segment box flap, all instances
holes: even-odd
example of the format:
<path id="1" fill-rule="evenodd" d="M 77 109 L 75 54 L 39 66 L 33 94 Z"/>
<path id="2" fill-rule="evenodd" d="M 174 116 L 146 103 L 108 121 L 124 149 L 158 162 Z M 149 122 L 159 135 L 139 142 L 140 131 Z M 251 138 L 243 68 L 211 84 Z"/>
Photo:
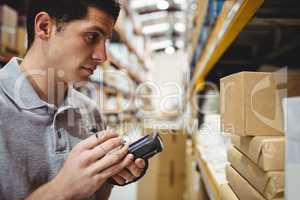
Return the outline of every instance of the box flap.
<path id="1" fill-rule="evenodd" d="M 251 185 L 268 199 L 272 199 L 276 197 L 280 197 L 283 196 L 284 186 L 284 171 L 272 172 L 265 172 L 260 168 L 252 161 L 242 153 L 234 147 L 230 147 L 228 151 L 228 159 L 234 169 L 238 171 L 240 175 L 248 181 Z"/>
<path id="2" fill-rule="evenodd" d="M 271 137 L 269 138 L 262 138 L 261 141 L 262 145 L 261 146 L 261 153 L 258 159 L 259 160 L 258 165 L 263 166 L 264 170 L 268 171 L 271 170 L 284 170 L 285 168 L 285 137 Z"/>
<path id="3" fill-rule="evenodd" d="M 250 185 L 245 179 L 241 177 L 237 171 L 230 166 L 228 165 L 226 168 L 226 175 L 230 186 L 239 199 L 244 200 L 266 200 L 263 196 Z"/>
<path id="4" fill-rule="evenodd" d="M 228 184 L 223 184 L 220 186 L 220 190 L 221 200 L 239 200 Z"/>
<path id="5" fill-rule="evenodd" d="M 231 137 L 233 145 L 236 147 L 254 162 L 260 166 L 264 171 L 275 171 L 284 170 L 284 162 L 285 142 L 285 138 L 282 136 L 265 136 L 247 137 L 243 137 L 232 135 Z"/>

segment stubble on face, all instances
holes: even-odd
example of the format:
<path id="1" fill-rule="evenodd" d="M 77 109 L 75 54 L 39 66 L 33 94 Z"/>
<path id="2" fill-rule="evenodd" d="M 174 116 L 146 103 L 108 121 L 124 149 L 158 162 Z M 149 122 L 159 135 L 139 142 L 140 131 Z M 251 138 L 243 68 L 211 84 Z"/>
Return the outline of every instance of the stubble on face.
<path id="1" fill-rule="evenodd" d="M 49 59 L 49 66 L 59 73 L 58 80 L 66 82 L 74 82 L 87 81 L 89 76 L 93 73 L 97 65 L 102 64 L 92 56 L 97 53 L 106 57 L 105 41 L 111 37 L 114 24 L 114 19 L 109 15 L 102 11 L 95 8 L 89 8 L 87 15 L 84 19 L 76 20 L 69 23 L 65 24 L 61 31 L 55 31 L 49 43 L 48 57 Z M 95 42 L 87 41 L 90 33 L 94 34 L 98 34 L 98 38 Z"/>

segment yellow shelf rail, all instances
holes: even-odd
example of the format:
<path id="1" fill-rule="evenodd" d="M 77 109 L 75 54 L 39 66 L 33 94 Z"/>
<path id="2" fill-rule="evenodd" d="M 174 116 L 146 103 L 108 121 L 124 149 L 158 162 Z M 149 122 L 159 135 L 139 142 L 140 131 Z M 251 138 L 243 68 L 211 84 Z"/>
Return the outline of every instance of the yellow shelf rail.
<path id="1" fill-rule="evenodd" d="M 228 0 L 224 2 L 224 4 L 221 13 L 216 22 L 215 28 L 214 28 L 207 41 L 207 43 L 201 56 L 196 65 L 194 74 L 191 85 L 191 91 L 192 93 L 203 89 L 205 77 L 213 67 L 234 40 L 249 21 L 253 16 L 257 10 L 262 4 L 264 0 Z"/>

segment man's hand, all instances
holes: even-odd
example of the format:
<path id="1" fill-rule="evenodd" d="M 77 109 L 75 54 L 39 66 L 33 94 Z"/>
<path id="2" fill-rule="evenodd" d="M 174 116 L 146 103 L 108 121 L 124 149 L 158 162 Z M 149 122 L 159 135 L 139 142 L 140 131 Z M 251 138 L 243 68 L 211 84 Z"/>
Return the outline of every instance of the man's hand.
<path id="1" fill-rule="evenodd" d="M 39 189 L 31 195 L 30 195 L 28 199 L 53 199 L 58 199 L 56 198 L 50 198 L 51 194 L 56 194 L 62 199 L 83 199 L 92 196 L 106 181 L 110 177 L 111 177 L 130 165 L 133 161 L 133 155 L 127 155 L 128 151 L 128 146 L 123 146 L 123 141 L 116 133 L 106 132 L 100 132 L 98 137 L 93 135 L 77 144 L 72 150 L 62 168 L 54 179 L 44 186 Z M 116 148 L 118 149 L 112 153 L 107 153 Z M 49 198 L 44 197 L 49 196 Z"/>
<path id="2" fill-rule="evenodd" d="M 131 162 L 129 166 L 124 169 L 117 174 L 111 177 L 119 184 L 122 185 L 133 180 L 141 175 L 141 173 L 145 167 L 145 161 L 142 159 L 136 159 L 136 160 Z M 131 155 L 133 158 L 133 155 L 132 154 L 128 154 Z"/>

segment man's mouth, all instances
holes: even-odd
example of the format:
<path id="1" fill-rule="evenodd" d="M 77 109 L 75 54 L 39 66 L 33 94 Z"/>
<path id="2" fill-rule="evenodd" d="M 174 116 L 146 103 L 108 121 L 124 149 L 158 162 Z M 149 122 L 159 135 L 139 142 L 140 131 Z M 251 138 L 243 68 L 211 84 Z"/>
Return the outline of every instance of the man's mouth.
<path id="1" fill-rule="evenodd" d="M 96 68 L 97 67 L 87 66 L 81 66 L 81 68 L 89 73 L 90 75 L 93 74 L 93 73 Z"/>

